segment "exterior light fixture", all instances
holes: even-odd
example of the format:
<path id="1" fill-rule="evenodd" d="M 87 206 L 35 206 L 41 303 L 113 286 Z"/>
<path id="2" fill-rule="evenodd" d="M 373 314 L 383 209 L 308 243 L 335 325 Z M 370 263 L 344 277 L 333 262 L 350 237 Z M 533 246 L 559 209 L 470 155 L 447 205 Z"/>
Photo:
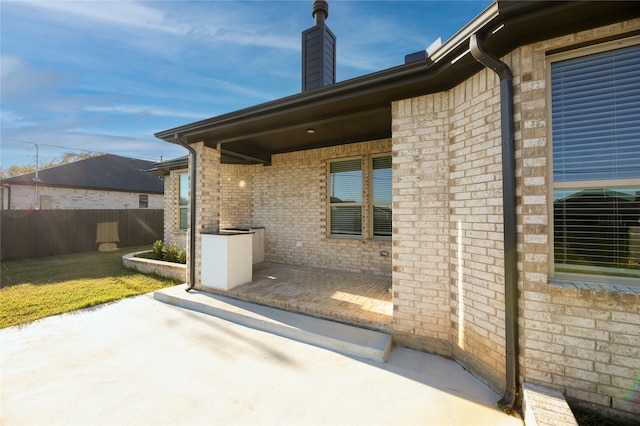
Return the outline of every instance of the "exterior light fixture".
<path id="1" fill-rule="evenodd" d="M 316 132 L 317 131 L 313 128 L 308 128 L 306 131 L 307 134 L 315 134 Z"/>

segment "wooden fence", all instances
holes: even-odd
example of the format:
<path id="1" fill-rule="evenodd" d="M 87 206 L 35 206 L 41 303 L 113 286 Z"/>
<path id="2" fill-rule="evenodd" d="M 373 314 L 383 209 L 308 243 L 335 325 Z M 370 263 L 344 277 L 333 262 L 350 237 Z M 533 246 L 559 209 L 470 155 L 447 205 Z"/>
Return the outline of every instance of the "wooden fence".
<path id="1" fill-rule="evenodd" d="M 149 209 L 136 209 L 132 210 L 2 210 L 1 215 L 0 232 L 2 260 L 13 260 L 92 251 L 109 246 L 124 247 L 151 244 L 155 241 L 163 239 L 163 210 Z"/>

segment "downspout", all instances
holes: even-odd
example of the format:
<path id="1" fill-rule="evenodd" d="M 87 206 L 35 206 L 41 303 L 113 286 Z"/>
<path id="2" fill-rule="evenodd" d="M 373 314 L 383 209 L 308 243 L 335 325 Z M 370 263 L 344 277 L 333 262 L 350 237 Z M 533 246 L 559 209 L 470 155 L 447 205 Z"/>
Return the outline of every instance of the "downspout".
<path id="1" fill-rule="evenodd" d="M 187 292 L 193 289 L 195 284 L 195 270 L 196 242 L 196 190 L 197 188 L 195 176 L 196 162 L 196 150 L 187 143 L 182 141 L 178 133 L 175 133 L 174 139 L 181 146 L 188 150 L 189 154 L 189 161 L 188 165 L 190 186 L 189 203 L 190 216 L 189 227 L 189 273 L 189 277 L 186 290 Z"/>
<path id="2" fill-rule="evenodd" d="M 504 231 L 504 255 L 505 299 L 505 331 L 506 383 L 505 392 L 501 400 L 497 402 L 498 406 L 508 413 L 512 412 L 519 402 L 519 379 L 518 304 L 517 253 L 516 206 L 515 179 L 515 154 L 514 139 L 512 74 L 508 65 L 485 51 L 476 32 L 469 39 L 471 54 L 479 63 L 492 70 L 499 76 L 500 83 L 502 153 L 502 164 Z"/>

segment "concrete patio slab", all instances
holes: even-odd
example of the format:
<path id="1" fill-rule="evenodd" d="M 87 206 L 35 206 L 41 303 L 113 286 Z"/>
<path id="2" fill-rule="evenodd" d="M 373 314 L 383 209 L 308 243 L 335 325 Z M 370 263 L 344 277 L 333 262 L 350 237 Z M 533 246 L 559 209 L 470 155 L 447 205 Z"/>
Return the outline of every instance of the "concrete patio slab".
<path id="1" fill-rule="evenodd" d="M 243 325 L 343 353 L 350 355 L 382 362 L 386 361 L 393 340 L 389 334 L 295 313 L 197 290 L 185 291 L 188 285 L 184 284 L 154 292 L 154 298 L 160 301 L 211 315 Z"/>
<path id="2" fill-rule="evenodd" d="M 23 326 L 0 330 L 1 358 L 0 423 L 4 425 L 40 425 L 61 424 L 104 425 L 133 424 L 182 425 L 290 424 L 303 425 L 522 425 L 521 421 L 496 409 L 494 404 L 500 397 L 454 362 L 441 357 L 401 348 L 392 348 L 386 363 L 352 357 L 246 327 L 207 315 L 158 302 L 149 294 L 93 308 L 48 318 Z"/>

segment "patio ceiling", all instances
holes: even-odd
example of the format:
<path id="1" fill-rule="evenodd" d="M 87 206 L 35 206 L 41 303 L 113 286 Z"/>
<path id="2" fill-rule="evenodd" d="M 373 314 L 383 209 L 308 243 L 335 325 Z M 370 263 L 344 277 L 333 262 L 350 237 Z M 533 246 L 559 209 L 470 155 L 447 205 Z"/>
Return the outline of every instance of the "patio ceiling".
<path id="1" fill-rule="evenodd" d="M 447 80 L 443 73 L 424 73 L 432 63 L 421 61 L 362 77 L 338 83 L 310 92 L 303 93 L 159 133 L 155 136 L 174 143 L 176 134 L 186 143 L 204 141 L 207 146 L 222 144 L 223 161 L 269 164 L 274 154 L 386 138 L 391 137 L 391 100 L 407 96 L 398 94 L 409 92 L 415 95 L 425 92 L 424 85 L 433 86 L 435 79 L 440 87 Z M 464 60 L 461 69 L 473 66 L 475 70 L 480 69 L 474 60 Z M 313 129 L 313 133 L 308 133 L 308 129 Z"/>
<path id="2" fill-rule="evenodd" d="M 221 143 L 222 161 L 226 163 L 259 164 L 269 165 L 274 154 L 387 138 L 391 137 L 391 101 L 448 90 L 484 68 L 467 53 L 469 36 L 477 32 L 483 35 L 485 48 L 493 54 L 501 56 L 521 45 L 640 16 L 640 10 L 635 2 L 603 2 L 597 1 L 541 2 L 499 1 L 493 4 L 433 53 L 431 58 L 403 65 L 227 114 L 156 133 L 155 137 L 177 144 L 176 136 L 188 143 L 204 141 L 206 145 L 214 147 Z"/>

